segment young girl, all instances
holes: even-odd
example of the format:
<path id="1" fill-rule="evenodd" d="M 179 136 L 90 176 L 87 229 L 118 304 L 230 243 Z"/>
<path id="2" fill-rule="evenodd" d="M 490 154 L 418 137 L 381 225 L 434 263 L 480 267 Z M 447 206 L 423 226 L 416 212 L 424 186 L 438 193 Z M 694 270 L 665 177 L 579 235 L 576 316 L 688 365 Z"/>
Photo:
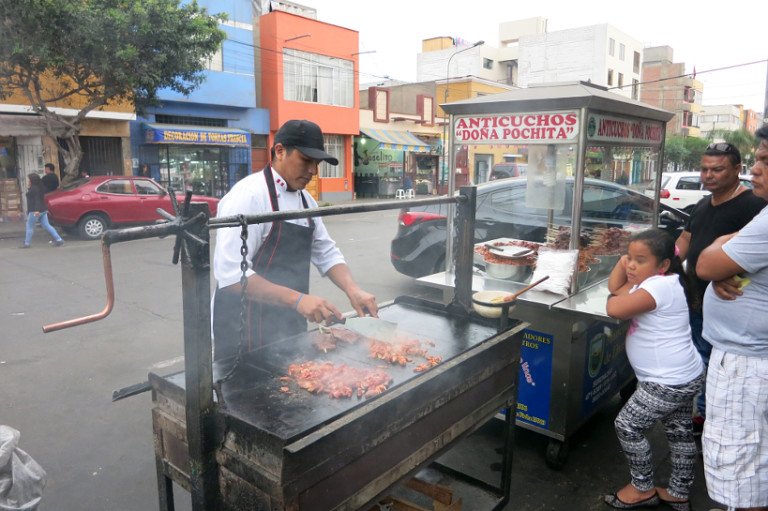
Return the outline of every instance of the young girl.
<path id="1" fill-rule="evenodd" d="M 688 498 L 693 479 L 697 451 L 692 432 L 692 403 L 703 382 L 703 363 L 692 342 L 688 316 L 688 283 L 672 237 L 663 230 L 653 229 L 635 234 L 630 240 L 627 254 L 621 257 L 609 277 L 608 286 L 612 294 L 607 303 L 607 313 L 614 318 L 631 320 L 626 339 L 626 353 L 638 379 L 637 389 L 619 413 L 615 421 L 616 432 L 630 468 L 631 482 L 612 495 L 604 496 L 605 503 L 617 509 L 631 509 L 656 506 L 662 501 L 676 511 L 688 511 L 690 507 Z M 659 419 L 664 425 L 669 445 L 672 468 L 668 488 L 655 488 L 650 445 L 645 434 Z"/>

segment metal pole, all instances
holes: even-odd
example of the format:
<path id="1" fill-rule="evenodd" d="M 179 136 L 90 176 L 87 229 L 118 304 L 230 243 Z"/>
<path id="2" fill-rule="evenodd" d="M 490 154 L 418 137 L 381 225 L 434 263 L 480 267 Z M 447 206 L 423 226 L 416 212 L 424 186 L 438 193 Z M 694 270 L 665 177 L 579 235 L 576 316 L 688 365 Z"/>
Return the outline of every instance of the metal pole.
<path id="1" fill-rule="evenodd" d="M 586 159 L 586 137 L 587 109 L 583 107 L 579 111 L 580 121 L 580 131 L 578 141 L 578 150 L 576 166 L 576 173 L 574 176 L 574 183 L 571 230 L 570 249 L 580 249 L 580 243 L 581 219 L 582 210 L 583 190 Z M 578 286 L 578 280 L 575 276 L 578 271 L 577 267 L 574 272 L 574 276 L 571 281 L 571 294 L 576 293 Z"/>
<path id="2" fill-rule="evenodd" d="M 445 268 L 447 274 L 451 272 L 453 268 L 453 247 L 454 217 L 455 209 L 451 203 L 447 205 L 446 245 Z M 453 129 L 454 117 L 452 113 L 449 118 L 450 131 L 448 141 L 448 149 L 449 153 L 448 166 L 448 178 L 447 197 L 453 197 L 455 190 L 455 174 L 454 169 L 455 163 L 454 136 Z"/>
<path id="3" fill-rule="evenodd" d="M 182 275 L 186 404 L 186 423 L 190 470 L 190 489 L 193 511 L 203 511 L 219 508 L 218 468 L 215 457 L 214 412 L 212 366 L 212 348 L 210 324 L 210 248 L 208 244 L 202 247 L 185 242 L 182 255 Z M 191 233 L 204 240 L 209 241 L 209 232 L 204 224 Z M 190 204 L 190 215 L 194 216 L 199 210 L 207 211 L 207 204 Z"/>
<path id="4" fill-rule="evenodd" d="M 457 259 L 455 277 L 455 292 L 452 305 L 460 307 L 466 315 L 470 310 L 472 303 L 472 275 L 473 259 L 475 214 L 477 190 L 475 186 L 463 186 L 460 191 L 460 196 L 467 198 L 458 205 Z"/>

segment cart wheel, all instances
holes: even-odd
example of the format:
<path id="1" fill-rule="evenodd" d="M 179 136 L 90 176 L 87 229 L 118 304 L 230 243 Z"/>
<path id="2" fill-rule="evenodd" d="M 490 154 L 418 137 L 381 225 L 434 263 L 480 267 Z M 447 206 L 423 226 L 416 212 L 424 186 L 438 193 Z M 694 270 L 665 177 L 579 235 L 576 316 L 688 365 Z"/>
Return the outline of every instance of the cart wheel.
<path id="1" fill-rule="evenodd" d="M 548 444 L 546 449 L 545 460 L 548 467 L 554 470 L 561 470 L 566 464 L 568 456 L 568 446 L 567 442 L 553 439 L 549 439 Z"/>
<path id="2" fill-rule="evenodd" d="M 637 383 L 637 379 L 633 379 L 618 391 L 622 402 L 622 403 L 626 403 L 633 394 L 636 389 Z"/>

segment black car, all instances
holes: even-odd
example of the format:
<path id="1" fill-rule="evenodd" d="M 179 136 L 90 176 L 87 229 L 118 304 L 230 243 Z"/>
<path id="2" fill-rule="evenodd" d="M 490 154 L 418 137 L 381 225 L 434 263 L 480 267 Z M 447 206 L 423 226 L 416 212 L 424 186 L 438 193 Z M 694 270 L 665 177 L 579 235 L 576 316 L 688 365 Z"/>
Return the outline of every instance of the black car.
<path id="1" fill-rule="evenodd" d="M 550 210 L 526 206 L 527 178 L 521 177 L 498 180 L 478 185 L 475 227 L 475 243 L 504 237 L 539 242 L 545 242 Z M 399 228 L 396 236 L 391 243 L 391 261 L 397 271 L 408 276 L 419 277 L 445 270 L 446 222 L 447 205 L 441 204 L 405 209 L 399 214 Z M 582 226 L 586 228 L 603 227 L 614 227 L 625 228 L 628 224 L 647 225 L 656 224 L 672 232 L 680 231 L 684 225 L 687 215 L 677 210 L 661 206 L 665 212 L 657 222 L 652 221 L 654 203 L 652 199 L 621 185 L 601 180 L 585 179 L 583 197 Z M 562 187 L 561 198 L 556 209 L 552 210 L 551 222 L 555 225 L 569 226 L 571 222 L 573 187 L 574 182 L 571 178 L 559 183 Z"/>

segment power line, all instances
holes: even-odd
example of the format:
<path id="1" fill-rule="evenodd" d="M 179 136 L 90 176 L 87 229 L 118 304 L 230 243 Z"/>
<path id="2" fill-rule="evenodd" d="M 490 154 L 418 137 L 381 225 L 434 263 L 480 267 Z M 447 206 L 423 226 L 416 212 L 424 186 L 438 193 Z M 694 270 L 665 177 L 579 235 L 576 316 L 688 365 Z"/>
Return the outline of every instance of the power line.
<path id="1" fill-rule="evenodd" d="M 626 87 L 649 84 L 688 77 L 695 79 L 696 75 L 731 69 L 764 63 L 768 62 L 768 59 L 761 60 L 745 63 L 728 66 L 695 72 L 696 73 L 689 73 L 643 82 L 639 82 L 635 84 L 631 84 L 619 86 L 609 87 L 608 90 L 619 89 Z"/>

